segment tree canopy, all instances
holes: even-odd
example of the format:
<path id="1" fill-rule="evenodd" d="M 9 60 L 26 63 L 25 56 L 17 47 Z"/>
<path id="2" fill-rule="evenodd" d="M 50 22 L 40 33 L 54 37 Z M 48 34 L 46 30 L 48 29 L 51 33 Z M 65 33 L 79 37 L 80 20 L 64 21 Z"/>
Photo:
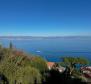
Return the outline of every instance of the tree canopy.
<path id="1" fill-rule="evenodd" d="M 13 49 L 11 50 L 12 47 L 8 47 L 10 48 L 2 48 L 0 51 L 0 58 L 1 56 L 0 61 L 1 59 L 0 64 L 0 74 L 4 75 L 7 79 L 9 82 L 9 84 L 35 84 L 33 83 L 41 84 L 42 76 L 41 72 L 45 73 L 44 72 L 46 69 L 47 71 L 47 64 L 45 60 L 44 60 L 40 57 L 36 56 L 28 55 L 21 51 Z M 6 81 L 3 81 L 4 84 Z"/>
<path id="2" fill-rule="evenodd" d="M 80 77 L 81 75 L 80 68 L 82 67 L 80 66 L 87 65 L 90 63 L 86 58 L 82 57 L 62 57 L 61 60 L 62 58 L 62 62 L 60 64 L 66 67 L 66 73 L 71 76 Z M 77 67 L 78 66 L 80 67 Z"/>

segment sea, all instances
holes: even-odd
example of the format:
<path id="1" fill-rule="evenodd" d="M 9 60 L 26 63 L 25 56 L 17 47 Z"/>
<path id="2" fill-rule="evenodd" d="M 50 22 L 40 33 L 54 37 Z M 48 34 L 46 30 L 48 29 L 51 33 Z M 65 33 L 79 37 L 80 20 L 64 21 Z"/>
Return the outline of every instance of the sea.
<path id="1" fill-rule="evenodd" d="M 19 39 L 15 38 L 16 39 L 12 38 L 13 39 L 7 38 L 1 38 L 0 40 L 0 44 L 1 44 L 5 47 L 9 47 L 9 43 L 12 42 L 13 46 L 17 49 L 21 50 L 29 54 L 30 54 L 43 57 L 45 60 L 55 62 L 60 62 L 61 58 L 61 57 L 66 56 L 78 57 L 82 56 L 80 57 L 85 57 L 87 59 L 91 61 L 91 37 L 62 37 L 56 38 L 56 37 L 54 38 L 30 38 L 26 39 L 26 38 L 23 39 L 19 38 L 21 39 L 17 38 Z"/>

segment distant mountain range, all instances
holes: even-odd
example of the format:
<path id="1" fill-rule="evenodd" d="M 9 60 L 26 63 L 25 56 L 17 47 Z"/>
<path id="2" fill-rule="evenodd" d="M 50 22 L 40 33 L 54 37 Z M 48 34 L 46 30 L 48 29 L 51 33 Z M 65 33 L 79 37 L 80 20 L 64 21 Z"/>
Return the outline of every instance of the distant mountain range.
<path id="1" fill-rule="evenodd" d="M 91 38 L 91 36 L 0 36 L 0 39 L 53 39 L 56 38 L 54 39 L 59 38 Z"/>

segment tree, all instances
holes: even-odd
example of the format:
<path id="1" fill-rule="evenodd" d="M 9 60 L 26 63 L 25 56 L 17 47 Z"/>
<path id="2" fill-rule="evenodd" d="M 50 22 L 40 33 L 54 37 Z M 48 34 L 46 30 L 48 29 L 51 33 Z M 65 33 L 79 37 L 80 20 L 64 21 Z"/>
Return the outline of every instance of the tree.
<path id="1" fill-rule="evenodd" d="M 17 70 L 16 75 L 16 79 L 15 77 L 16 83 L 17 84 L 41 84 L 41 75 L 37 69 L 29 66 L 25 66 L 27 67 L 22 67 Z"/>
<path id="2" fill-rule="evenodd" d="M 62 57 L 62 62 L 63 60 L 62 65 L 63 63 L 66 67 L 67 72 L 68 70 L 69 75 L 75 74 L 73 73 L 76 72 L 77 70 L 77 65 L 85 65 L 89 64 L 89 61 L 87 59 L 80 57 Z"/>
<path id="3" fill-rule="evenodd" d="M 0 44 L 0 51 L 2 48 L 2 44 Z"/>
<path id="4" fill-rule="evenodd" d="M 12 51 L 13 48 L 13 46 L 12 42 L 10 42 L 9 47 Z"/>
<path id="5" fill-rule="evenodd" d="M 3 61 L 5 57 L 9 56 L 9 54 L 10 50 L 7 48 L 3 48 L 3 46 L 0 50 L 0 61 Z"/>
<path id="6" fill-rule="evenodd" d="M 47 67 L 47 63 L 42 57 L 36 56 L 32 58 L 34 59 L 31 60 L 31 66 L 36 68 L 41 72 L 45 72 L 48 68 Z"/>

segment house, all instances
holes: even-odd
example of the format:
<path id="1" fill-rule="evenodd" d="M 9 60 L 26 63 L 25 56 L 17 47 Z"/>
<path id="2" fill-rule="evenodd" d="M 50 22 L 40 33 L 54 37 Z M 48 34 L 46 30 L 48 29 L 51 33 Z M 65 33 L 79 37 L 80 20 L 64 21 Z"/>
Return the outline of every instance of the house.
<path id="1" fill-rule="evenodd" d="M 55 66 L 55 62 L 47 62 L 48 69 L 50 70 Z"/>
<path id="2" fill-rule="evenodd" d="M 65 67 L 63 67 L 59 65 L 54 62 L 47 62 L 47 65 L 49 70 L 53 69 L 57 70 L 61 73 L 65 71 Z"/>
<path id="3" fill-rule="evenodd" d="M 64 72 L 66 68 L 61 66 L 59 66 L 58 69 L 58 71 L 62 73 L 63 72 Z"/>
<path id="4" fill-rule="evenodd" d="M 86 66 L 88 67 L 81 67 L 81 70 L 86 78 L 91 78 L 91 66 Z"/>

